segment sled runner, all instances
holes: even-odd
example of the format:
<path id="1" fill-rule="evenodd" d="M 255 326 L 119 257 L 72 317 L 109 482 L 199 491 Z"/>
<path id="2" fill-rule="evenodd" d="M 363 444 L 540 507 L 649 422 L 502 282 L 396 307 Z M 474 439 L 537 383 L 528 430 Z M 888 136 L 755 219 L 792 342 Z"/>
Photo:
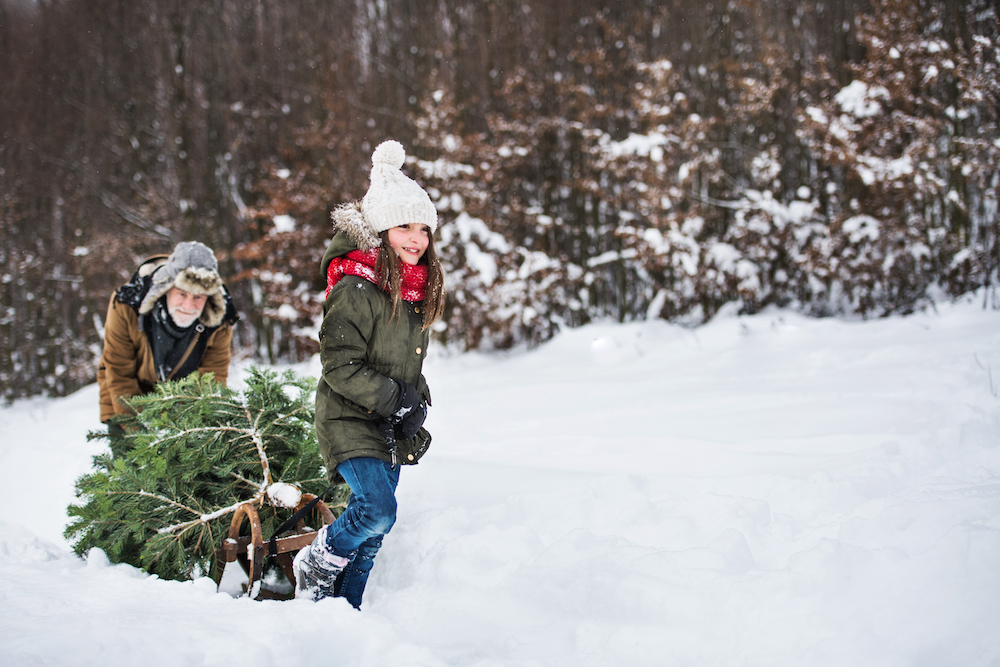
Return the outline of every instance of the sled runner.
<path id="1" fill-rule="evenodd" d="M 238 561 L 248 577 L 248 582 L 243 586 L 247 596 L 253 599 L 290 599 L 294 594 L 264 588 L 262 584 L 264 560 L 267 555 L 273 556 L 294 589 L 295 579 L 292 564 L 295 553 L 300 549 L 312 543 L 318 530 L 306 527 L 304 519 L 299 519 L 293 528 L 294 534 L 284 537 L 274 537 L 269 541 L 264 540 L 257 510 L 253 503 L 248 502 L 239 506 L 232 518 L 228 536 L 216 553 L 216 585 L 220 582 L 227 563 Z M 336 517 L 322 500 L 311 494 L 303 494 L 296 511 L 303 510 L 310 502 L 315 501 L 315 510 L 319 512 L 324 524 L 333 522 Z M 249 534 L 244 534 L 244 523 L 249 524 Z"/>

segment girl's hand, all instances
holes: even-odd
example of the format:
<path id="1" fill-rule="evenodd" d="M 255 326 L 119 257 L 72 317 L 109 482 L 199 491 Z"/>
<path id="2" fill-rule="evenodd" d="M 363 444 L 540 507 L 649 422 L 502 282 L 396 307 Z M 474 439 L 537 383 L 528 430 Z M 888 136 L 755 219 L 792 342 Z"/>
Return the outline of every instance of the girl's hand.
<path id="1" fill-rule="evenodd" d="M 390 449 L 394 449 L 396 445 L 395 428 L 392 422 L 388 419 L 383 421 L 379 425 L 379 430 L 384 440 Z"/>
<path id="2" fill-rule="evenodd" d="M 397 381 L 400 387 L 400 397 L 390 419 L 397 427 L 397 435 L 404 440 L 409 440 L 415 436 L 426 419 L 427 411 L 427 404 L 422 399 L 414 386 L 405 382 Z"/>

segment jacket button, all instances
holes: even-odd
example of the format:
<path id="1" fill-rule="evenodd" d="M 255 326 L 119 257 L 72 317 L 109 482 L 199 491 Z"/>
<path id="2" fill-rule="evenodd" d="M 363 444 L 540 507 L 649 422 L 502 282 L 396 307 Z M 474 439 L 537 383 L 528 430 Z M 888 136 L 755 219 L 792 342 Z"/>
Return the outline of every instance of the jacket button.
<path id="1" fill-rule="evenodd" d="M 419 355 L 421 354 L 422 350 L 422 348 L 421 347 L 417 347 L 416 350 L 416 354 Z"/>
<path id="2" fill-rule="evenodd" d="M 414 456 L 412 454 L 408 454 L 407 457 L 407 459 L 411 461 L 414 460 Z"/>
<path id="3" fill-rule="evenodd" d="M 415 313 L 419 313 L 421 312 L 419 307 L 415 307 L 414 310 Z"/>

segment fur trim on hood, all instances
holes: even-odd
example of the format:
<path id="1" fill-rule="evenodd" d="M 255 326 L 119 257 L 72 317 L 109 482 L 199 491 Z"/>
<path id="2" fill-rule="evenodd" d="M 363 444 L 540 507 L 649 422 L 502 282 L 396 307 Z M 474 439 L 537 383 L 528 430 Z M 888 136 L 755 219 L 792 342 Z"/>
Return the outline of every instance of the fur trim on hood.
<path id="1" fill-rule="evenodd" d="M 342 232 L 355 244 L 359 250 L 370 250 L 382 246 L 380 237 L 372 231 L 371 227 L 367 224 L 361 210 L 361 203 L 357 201 L 341 205 L 332 211 L 331 216 L 335 232 Z"/>

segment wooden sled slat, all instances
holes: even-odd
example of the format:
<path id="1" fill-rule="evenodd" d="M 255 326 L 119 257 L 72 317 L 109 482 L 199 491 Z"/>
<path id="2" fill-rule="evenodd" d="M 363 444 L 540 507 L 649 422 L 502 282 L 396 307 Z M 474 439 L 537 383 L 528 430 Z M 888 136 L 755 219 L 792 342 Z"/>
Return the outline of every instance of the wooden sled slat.
<path id="1" fill-rule="evenodd" d="M 228 536 L 216 553 L 216 585 L 220 583 L 226 564 L 237 561 L 249 578 L 245 588 L 246 594 L 253 599 L 288 599 L 290 595 L 262 588 L 261 582 L 264 558 L 269 552 L 269 542 L 264 541 L 259 516 L 255 506 L 248 502 L 239 506 L 232 518 Z M 294 529 L 297 534 L 277 538 L 275 542 L 277 562 L 294 589 L 295 580 L 292 564 L 293 554 L 314 541 L 317 530 L 305 528 L 304 520 L 300 520 Z M 316 506 L 326 525 L 336 520 L 332 512 L 321 499 Z M 302 494 L 296 511 L 317 497 L 312 494 Z M 250 535 L 241 535 L 245 521 L 250 523 Z"/>

